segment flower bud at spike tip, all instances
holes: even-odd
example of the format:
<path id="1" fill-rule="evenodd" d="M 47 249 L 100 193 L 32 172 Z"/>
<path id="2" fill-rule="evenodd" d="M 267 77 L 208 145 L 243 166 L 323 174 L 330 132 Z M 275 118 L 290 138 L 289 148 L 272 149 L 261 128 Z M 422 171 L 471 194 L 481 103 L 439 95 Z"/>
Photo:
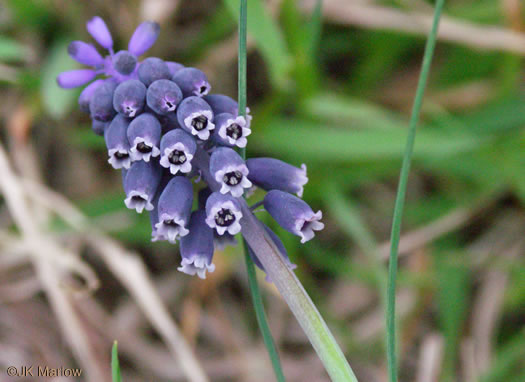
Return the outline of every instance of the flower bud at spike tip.
<path id="1" fill-rule="evenodd" d="M 248 178 L 257 186 L 267 191 L 275 189 L 290 193 L 294 193 L 301 197 L 303 193 L 303 187 L 308 181 L 306 174 L 306 166 L 303 164 L 300 169 L 278 159 L 270 158 L 251 158 L 245 161 L 249 171 Z"/>
<path id="2" fill-rule="evenodd" d="M 162 171 L 158 163 L 152 162 L 147 163 L 142 161 L 134 162 L 126 173 L 124 181 L 124 190 L 126 194 L 125 205 L 130 209 L 135 209 L 138 213 L 142 213 L 145 208 L 148 212 L 154 209 L 152 202 L 161 178 Z"/>
<path id="3" fill-rule="evenodd" d="M 127 51 L 118 51 L 112 58 L 113 68 L 119 73 L 126 76 L 131 74 L 135 69 L 137 65 L 137 60 L 136 56 L 132 55 Z"/>
<path id="4" fill-rule="evenodd" d="M 147 104 L 156 114 L 166 115 L 170 113 L 174 113 L 178 105 L 182 100 L 182 93 L 179 87 L 173 82 L 169 80 L 161 79 L 154 82 L 148 87 L 146 97 Z"/>
<path id="5" fill-rule="evenodd" d="M 189 226 L 189 234 L 181 238 L 180 243 L 180 249 L 182 258 L 181 265 L 178 270 L 189 275 L 193 275 L 197 274 L 199 278 L 206 279 L 206 272 L 214 272 L 215 266 L 212 262 L 214 251 L 214 237 L 213 230 L 206 223 L 206 212 L 203 210 L 196 210 L 191 216 Z"/>
<path id="6" fill-rule="evenodd" d="M 57 82 L 59 86 L 66 89 L 78 87 L 84 85 L 89 82 L 93 80 L 96 76 L 95 70 L 87 69 L 78 69 L 80 70 L 75 70 L 63 72 L 59 74 L 57 78 Z"/>
<path id="7" fill-rule="evenodd" d="M 206 95 L 212 89 L 205 74 L 201 70 L 194 68 L 188 67 L 179 70 L 173 75 L 172 79 L 181 89 L 183 93 L 184 97 L 195 96 L 201 97 Z"/>
<path id="8" fill-rule="evenodd" d="M 158 210 L 159 221 L 156 225 L 157 234 L 168 238 L 170 242 L 174 243 L 179 237 L 183 237 L 189 233 L 187 226 L 190 216 L 193 199 L 193 191 L 191 182 L 188 178 L 181 176 L 175 176 L 166 186 L 159 197 Z"/>
<path id="9" fill-rule="evenodd" d="M 115 83 L 109 80 L 105 80 L 104 84 L 96 88 L 91 98 L 89 106 L 89 110 L 92 118 L 96 119 L 103 122 L 108 122 L 112 120 L 116 113 L 113 107 L 113 98 L 116 87 Z"/>
<path id="10" fill-rule="evenodd" d="M 213 118 L 213 113 L 209 105 L 205 101 L 198 97 L 194 96 L 189 97 L 184 99 L 180 104 L 177 110 L 177 119 L 180 126 L 188 132 L 202 140 L 207 140 L 210 135 L 210 131 L 216 127 L 212 122 Z"/>
<path id="11" fill-rule="evenodd" d="M 121 115 L 117 115 L 107 128 L 104 135 L 108 152 L 108 162 L 116 169 L 124 168 L 129 170 L 131 163 L 131 159 L 129 153 L 130 146 L 127 137 L 126 132 L 129 124 L 129 120 Z"/>
<path id="12" fill-rule="evenodd" d="M 249 171 L 244 161 L 237 152 L 232 149 L 223 147 L 214 150 L 210 158 L 210 171 L 215 180 L 221 184 L 220 192 L 224 194 L 230 193 L 235 197 L 239 197 L 244 193 L 244 188 L 248 188 L 252 186 L 252 183 L 247 178 Z"/>
<path id="13" fill-rule="evenodd" d="M 134 117 L 142 111 L 145 105 L 146 89 L 145 85 L 138 80 L 130 79 L 118 85 L 115 91 L 113 99 L 113 106 L 116 111 L 130 118 Z"/>
<path id="14" fill-rule="evenodd" d="M 138 76 L 141 82 L 145 84 L 147 87 L 152 83 L 157 80 L 164 79 L 169 80 L 171 77 L 171 75 L 168 67 L 164 61 L 158 58 L 154 57 L 150 57 L 142 61 L 138 69 Z"/>
<path id="15" fill-rule="evenodd" d="M 127 130 L 127 135 L 130 146 L 130 152 L 131 158 L 135 161 L 142 160 L 146 162 L 150 161 L 151 157 L 156 157 L 160 155 L 161 126 L 158 120 L 153 114 L 147 113 L 143 113 L 131 121 L 131 122 Z"/>
<path id="16" fill-rule="evenodd" d="M 179 171 L 182 173 L 189 173 L 192 168 L 191 162 L 197 149 L 196 143 L 193 137 L 181 129 L 175 129 L 167 133 L 162 137 L 160 146 L 161 156 L 160 162 L 161 166 L 168 168 L 171 174 L 176 175 Z"/>
<path id="17" fill-rule="evenodd" d="M 68 53 L 73 59 L 82 64 L 95 67 L 99 66 L 104 64 L 104 60 L 93 45 L 80 41 L 74 41 L 69 44 L 68 49 Z"/>
<path id="18" fill-rule="evenodd" d="M 113 46 L 113 41 L 110 33 L 104 21 L 100 17 L 96 16 L 91 19 L 91 20 L 87 22 L 87 30 L 96 41 L 103 47 L 109 50 L 111 50 Z"/>
<path id="19" fill-rule="evenodd" d="M 218 192 L 213 192 L 208 198 L 206 202 L 206 214 L 207 212 L 206 222 L 210 228 L 214 228 L 219 235 L 222 235 L 227 232 L 232 235 L 238 234 L 241 230 L 240 220 L 242 217 L 241 207 L 237 199 L 229 195 L 225 195 Z"/>
<path id="20" fill-rule="evenodd" d="M 278 190 L 272 190 L 267 193 L 264 200 L 264 207 L 268 212 L 277 222 L 280 226 L 289 232 L 301 237 L 301 243 L 308 241 L 315 236 L 314 231 L 323 230 L 324 224 L 320 222 L 322 215 L 321 211 L 314 213 L 308 204 L 294 195 Z"/>
<path id="21" fill-rule="evenodd" d="M 140 56 L 146 52 L 154 44 L 158 37 L 160 30 L 160 25 L 154 22 L 143 22 L 137 27 L 132 36 L 128 45 L 128 49 L 133 55 Z"/>

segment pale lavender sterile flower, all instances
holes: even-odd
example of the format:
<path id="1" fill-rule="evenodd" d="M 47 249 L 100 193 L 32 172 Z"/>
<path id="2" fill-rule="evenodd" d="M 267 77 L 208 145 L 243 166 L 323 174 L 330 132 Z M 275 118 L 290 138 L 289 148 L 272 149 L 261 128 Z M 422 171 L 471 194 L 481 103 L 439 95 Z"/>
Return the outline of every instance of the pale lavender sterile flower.
<path id="1" fill-rule="evenodd" d="M 144 209 L 150 211 L 154 209 L 153 200 L 159 184 L 162 173 L 161 167 L 154 161 L 148 162 L 139 161 L 133 163 L 130 168 L 126 172 L 124 179 L 124 190 L 126 194 L 125 205 L 130 209 L 134 209 L 141 214 Z"/>
<path id="2" fill-rule="evenodd" d="M 246 147 L 247 141 L 247 136 L 251 134 L 251 130 L 247 125 L 246 120 L 243 116 L 238 116 L 228 113 L 222 113 L 214 116 L 215 129 L 213 138 L 217 143 L 231 147 L 236 146 L 241 148 Z"/>
<path id="3" fill-rule="evenodd" d="M 108 79 L 109 80 L 104 80 L 104 83 L 97 87 L 91 97 L 89 106 L 89 110 L 91 117 L 98 120 L 104 122 L 110 122 L 117 113 L 113 107 L 113 96 L 117 85 L 113 81 Z"/>
<path id="4" fill-rule="evenodd" d="M 76 61 L 82 64 L 90 66 L 97 67 L 101 66 L 105 63 L 103 58 L 93 45 L 86 43 L 82 41 L 74 41 L 69 44 L 68 49 L 68 54 Z"/>
<path id="5" fill-rule="evenodd" d="M 189 225 L 189 234 L 180 239 L 180 250 L 182 258 L 181 265 L 178 270 L 189 275 L 193 275 L 197 274 L 199 278 L 206 279 L 206 272 L 214 272 L 215 266 L 212 262 L 214 251 L 214 236 L 213 229 L 206 224 L 206 212 L 201 209 L 192 213 Z"/>
<path id="6" fill-rule="evenodd" d="M 241 207 L 238 200 L 230 195 L 225 195 L 218 192 L 213 192 L 208 198 L 206 202 L 206 222 L 210 228 L 214 228 L 219 235 L 224 235 L 226 232 L 232 235 L 239 233 L 241 229 L 240 220 L 243 215 L 241 211 Z"/>
<path id="7" fill-rule="evenodd" d="M 83 89 L 78 99 L 78 102 L 81 110 L 87 113 L 89 113 L 89 107 L 91 99 L 92 98 L 95 91 L 98 87 L 105 83 L 105 80 L 103 80 L 99 79 L 94 81 Z"/>
<path id="8" fill-rule="evenodd" d="M 296 194 L 302 198 L 304 185 L 308 182 L 305 164 L 298 168 L 280 160 L 272 158 L 251 158 L 245 161 L 249 171 L 248 178 L 257 186 L 267 191 L 275 189 Z"/>
<path id="9" fill-rule="evenodd" d="M 122 115 L 118 114 L 106 129 L 104 135 L 109 157 L 108 162 L 116 169 L 120 169 L 122 168 L 129 169 L 131 165 L 131 160 L 129 152 L 130 147 L 126 132 L 130 121 Z"/>
<path id="10" fill-rule="evenodd" d="M 147 105 L 156 113 L 162 115 L 174 114 L 175 111 L 178 105 L 183 99 L 182 92 L 176 83 L 172 81 L 164 79 L 158 79 L 149 85 L 146 96 Z"/>
<path id="11" fill-rule="evenodd" d="M 216 127 L 212 121 L 214 116 L 211 108 L 202 98 L 195 96 L 191 96 L 184 99 L 180 104 L 177 110 L 177 119 L 180 126 L 188 132 L 202 140 L 207 140 L 210 136 L 210 132 Z"/>
<path id="12" fill-rule="evenodd" d="M 60 73 L 57 77 L 57 82 L 59 86 L 66 89 L 78 87 L 84 85 L 93 80 L 96 76 L 96 71 L 89 69 L 79 69 L 77 70 L 73 70 Z"/>
<path id="13" fill-rule="evenodd" d="M 130 153 L 132 160 L 149 162 L 152 157 L 156 157 L 160 155 L 161 127 L 160 123 L 154 115 L 150 113 L 143 113 L 131 121 L 127 130 L 127 135 L 130 146 Z"/>
<path id="14" fill-rule="evenodd" d="M 113 98 L 113 107 L 118 112 L 129 118 L 132 118 L 141 113 L 145 105 L 146 93 L 146 86 L 141 82 L 134 79 L 130 79 L 119 84 L 115 90 Z"/>
<path id="15" fill-rule="evenodd" d="M 160 165 L 166 168 L 168 168 L 171 174 L 176 175 L 179 171 L 182 173 L 189 173 L 192 168 L 191 162 L 197 149 L 196 143 L 193 137 L 181 129 L 175 129 L 168 132 L 162 137 L 160 146 L 161 154 Z"/>
<path id="16" fill-rule="evenodd" d="M 244 161 L 237 152 L 230 148 L 225 147 L 221 147 L 214 150 L 210 158 L 210 172 L 213 177 L 221 186 L 220 192 L 224 194 L 230 193 L 235 197 L 240 197 L 243 193 L 245 188 L 249 188 L 253 185 L 248 179 L 249 171 Z"/>
<path id="17" fill-rule="evenodd" d="M 104 21 L 100 17 L 96 16 L 87 22 L 86 28 L 91 35 L 97 42 L 99 44 L 103 47 L 111 51 L 113 47 L 113 40 L 108 28 Z"/>
<path id="18" fill-rule="evenodd" d="M 286 192 L 278 190 L 272 190 L 267 193 L 264 199 L 264 206 L 266 210 L 277 222 L 280 226 L 289 232 L 301 237 L 301 244 L 315 237 L 314 231 L 318 231 L 324 229 L 324 224 L 320 222 L 322 214 L 321 210 L 315 214 L 307 203 L 295 196 Z"/>
<path id="19" fill-rule="evenodd" d="M 297 268 L 297 265 L 292 263 L 289 258 L 287 251 L 284 245 L 278 235 L 273 232 L 268 226 L 261 222 L 266 232 L 273 242 L 277 248 L 285 263 L 288 268 L 292 270 Z M 250 255 L 254 262 L 262 271 L 266 272 L 264 267 L 256 255 L 253 251 L 248 244 L 248 250 Z M 266 276 L 266 281 L 271 283 L 272 281 L 269 275 Z"/>
<path id="20" fill-rule="evenodd" d="M 195 68 L 189 67 L 178 69 L 172 77 L 172 79 L 179 86 L 183 93 L 184 97 L 196 96 L 201 97 L 205 96 L 212 89 L 209 83 L 206 75 L 200 70 Z"/>
<path id="21" fill-rule="evenodd" d="M 190 216 L 193 199 L 193 188 L 190 180 L 183 176 L 176 176 L 170 180 L 162 192 L 159 199 L 158 206 L 158 214 L 159 220 L 155 226 L 157 236 L 166 237 L 170 242 L 174 243 L 179 237 L 183 237 L 189 233 L 187 226 Z"/>
<path id="22" fill-rule="evenodd" d="M 128 47 L 129 52 L 137 56 L 140 56 L 153 46 L 158 37 L 160 30 L 160 25 L 154 22 L 143 22 L 137 27 L 132 36 L 129 42 Z"/>
<path id="23" fill-rule="evenodd" d="M 163 79 L 168 80 L 171 78 L 171 74 L 167 65 L 164 61 L 159 58 L 155 57 L 150 57 L 142 61 L 138 69 L 138 76 L 140 81 L 147 87 L 151 85 L 154 81 Z"/>

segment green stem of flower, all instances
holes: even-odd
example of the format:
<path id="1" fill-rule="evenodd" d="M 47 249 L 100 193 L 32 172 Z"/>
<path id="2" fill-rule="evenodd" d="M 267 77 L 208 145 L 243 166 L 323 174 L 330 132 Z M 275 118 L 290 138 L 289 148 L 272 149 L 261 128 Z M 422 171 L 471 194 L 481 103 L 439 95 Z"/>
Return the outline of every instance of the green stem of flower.
<path id="1" fill-rule="evenodd" d="M 437 0 L 434 15 L 432 27 L 426 44 L 420 76 L 413 105 L 406 145 L 402 165 L 394 210 L 391 237 L 390 259 L 389 264 L 387 295 L 386 325 L 387 329 L 387 354 L 389 377 L 389 382 L 396 382 L 398 372 L 396 352 L 396 324 L 395 320 L 396 284 L 398 261 L 398 250 L 403 212 L 408 178 L 415 140 L 416 128 L 419 119 L 423 98 L 432 60 L 437 37 L 438 26 L 444 3 L 444 0 Z"/>
<path id="2" fill-rule="evenodd" d="M 265 312 L 262 298 L 256 277 L 255 267 L 248 250 L 246 241 L 243 238 L 246 268 L 248 277 L 251 296 L 258 324 L 273 367 L 276 378 L 278 382 L 284 382 L 285 380 L 280 361 L 279 356 L 268 325 Z M 238 75 L 238 101 L 239 115 L 246 117 L 247 91 L 246 79 L 247 49 L 246 45 L 247 37 L 247 0 L 241 0 L 240 4 L 239 27 Z M 246 149 L 243 148 L 238 151 L 244 160 L 246 157 Z"/>

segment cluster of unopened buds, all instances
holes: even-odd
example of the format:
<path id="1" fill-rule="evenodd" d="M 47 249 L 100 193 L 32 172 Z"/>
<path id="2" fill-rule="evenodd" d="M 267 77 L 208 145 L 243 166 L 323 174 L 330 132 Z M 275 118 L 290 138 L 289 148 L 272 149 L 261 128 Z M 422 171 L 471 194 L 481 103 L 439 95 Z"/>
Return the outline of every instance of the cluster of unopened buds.
<path id="1" fill-rule="evenodd" d="M 57 79 L 59 85 L 66 89 L 86 85 L 79 98 L 80 108 L 91 115 L 93 132 L 105 138 L 110 164 L 116 169 L 121 169 L 125 194 L 125 206 L 138 212 L 149 211 L 152 228 L 152 240 L 180 241 L 181 262 L 180 271 L 203 278 L 215 268 L 212 260 L 215 248 L 235 243 L 234 236 L 243 230 L 244 194 L 255 185 L 267 191 L 261 206 L 286 230 L 300 237 L 302 243 L 312 239 L 315 231 L 323 228 L 321 210 L 316 213 L 301 198 L 307 179 L 305 166 L 298 168 L 274 158 L 254 158 L 244 161 L 234 148 L 245 148 L 250 132 L 251 116 L 239 116 L 237 102 L 225 95 L 209 94 L 211 87 L 205 74 L 200 70 L 152 57 L 138 60 L 156 41 L 160 29 L 157 23 L 147 22 L 140 24 L 131 37 L 127 49 L 114 53 L 112 37 L 104 21 L 96 16 L 87 23 L 87 29 L 95 41 L 110 52 L 104 58 L 93 45 L 79 41 L 71 42 L 68 51 L 73 59 L 92 68 L 68 71 L 60 74 Z M 288 267 L 294 268 L 279 237 L 265 225 L 266 233 L 280 253 Z M 192 212 L 194 192 L 198 186 L 197 208 Z M 265 270 L 254 252 L 250 250 L 253 260 L 260 268 Z"/>

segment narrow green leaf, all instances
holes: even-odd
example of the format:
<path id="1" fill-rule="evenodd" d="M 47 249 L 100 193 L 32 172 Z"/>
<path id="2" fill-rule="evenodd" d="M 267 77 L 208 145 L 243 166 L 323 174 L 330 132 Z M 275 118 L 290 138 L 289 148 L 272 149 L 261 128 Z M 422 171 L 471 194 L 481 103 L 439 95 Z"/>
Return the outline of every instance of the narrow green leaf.
<path id="1" fill-rule="evenodd" d="M 321 162 L 338 162 L 377 160 L 390 160 L 399 158 L 399 154 L 403 149 L 406 136 L 406 129 L 351 129 L 342 126 L 336 127 L 321 123 L 291 119 L 272 119 L 259 129 L 253 129 L 252 140 L 261 149 L 267 152 L 281 155 L 292 156 L 298 160 L 315 160 Z M 415 150 L 414 157 L 419 159 L 430 157 L 444 158 L 457 154 L 474 150 L 489 141 L 488 137 L 482 137 L 460 132 L 446 135 L 438 129 L 427 128 L 420 131 L 418 138 L 418 145 Z"/>
<path id="2" fill-rule="evenodd" d="M 394 212 L 391 235 L 391 242 L 388 280 L 386 321 L 387 333 L 387 350 L 388 372 L 390 382 L 396 382 L 398 377 L 398 372 L 396 346 L 396 325 L 395 314 L 396 292 L 397 265 L 398 250 L 403 212 L 408 179 L 412 157 L 414 152 L 414 147 L 416 132 L 416 128 L 418 123 L 425 90 L 435 47 L 440 17 L 444 4 L 444 0 L 437 0 L 435 8 L 432 27 L 426 43 L 422 66 L 415 97 L 409 127 L 403 159 L 394 209 Z"/>
<path id="3" fill-rule="evenodd" d="M 111 361 L 112 375 L 112 381 L 115 382 L 120 382 L 122 381 L 118 357 L 118 344 L 115 340 L 112 349 L 112 357 Z"/>
<path id="4" fill-rule="evenodd" d="M 281 32 L 278 26 L 268 13 L 261 0 L 250 0 L 247 5 L 247 11 L 249 15 L 254 15 L 254 17 L 249 17 L 248 24 L 249 31 L 268 66 L 271 79 L 273 84 L 279 88 L 286 86 L 292 62 Z M 233 15 L 237 18 L 240 0 L 224 0 Z"/>

